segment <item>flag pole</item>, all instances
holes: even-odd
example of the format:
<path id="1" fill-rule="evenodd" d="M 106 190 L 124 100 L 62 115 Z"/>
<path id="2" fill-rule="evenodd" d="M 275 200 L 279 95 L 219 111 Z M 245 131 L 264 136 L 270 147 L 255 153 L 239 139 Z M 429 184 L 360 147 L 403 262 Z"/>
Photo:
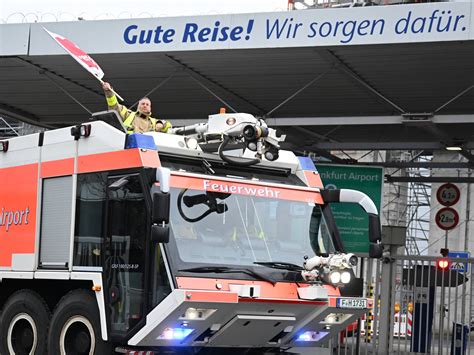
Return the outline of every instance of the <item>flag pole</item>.
<path id="1" fill-rule="evenodd" d="M 117 97 L 120 101 L 124 102 L 124 100 L 116 91 L 111 88 L 111 90 Z M 98 81 L 99 79 L 99 81 L 102 85 L 104 82 L 103 80 L 98 77 L 94 75 L 93 75 Z"/>
<path id="2" fill-rule="evenodd" d="M 58 34 L 51 32 L 44 27 L 42 27 L 56 42 L 62 48 L 70 55 L 85 69 L 90 73 L 102 84 L 105 82 L 101 79 L 104 77 L 104 73 L 98 64 L 85 52 L 81 49 L 74 43 L 66 38 Z M 123 102 L 124 100 L 118 93 L 111 89 L 112 92 Z"/>

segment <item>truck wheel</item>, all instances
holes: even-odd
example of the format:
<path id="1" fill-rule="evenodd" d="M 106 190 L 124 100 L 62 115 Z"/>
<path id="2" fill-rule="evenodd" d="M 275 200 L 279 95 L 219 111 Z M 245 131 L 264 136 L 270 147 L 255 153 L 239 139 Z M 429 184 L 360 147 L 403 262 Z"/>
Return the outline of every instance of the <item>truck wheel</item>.
<path id="1" fill-rule="evenodd" d="M 101 336 L 99 314 L 96 300 L 92 293 L 84 290 L 74 290 L 62 298 L 54 311 L 51 321 L 50 329 L 48 337 L 48 348 L 50 354 L 65 355 L 99 355 L 111 354 L 111 345 L 103 341 Z"/>
<path id="2" fill-rule="evenodd" d="M 39 355 L 46 354 L 47 334 L 51 314 L 48 307 L 43 299 L 35 292 L 28 290 L 21 290 L 14 293 L 6 302 L 3 309 L 0 325 L 0 354 L 35 355 Z"/>

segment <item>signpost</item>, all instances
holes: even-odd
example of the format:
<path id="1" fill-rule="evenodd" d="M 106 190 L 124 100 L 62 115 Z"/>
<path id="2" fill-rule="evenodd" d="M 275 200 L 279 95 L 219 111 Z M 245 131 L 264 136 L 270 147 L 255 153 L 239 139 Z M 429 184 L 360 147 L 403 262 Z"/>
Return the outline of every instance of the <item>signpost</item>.
<path id="1" fill-rule="evenodd" d="M 435 221 L 438 227 L 444 230 L 450 230 L 456 227 L 459 221 L 459 216 L 457 212 L 457 211 L 452 208 L 448 207 L 446 207 L 441 209 L 437 212 L 435 217 Z"/>
<path id="2" fill-rule="evenodd" d="M 437 226 L 445 231 L 445 248 L 448 248 L 448 231 L 454 228 L 458 225 L 459 221 L 459 216 L 456 210 L 450 207 L 457 203 L 460 198 L 460 192 L 459 188 L 455 185 L 451 183 L 446 183 L 439 187 L 436 194 L 437 200 L 440 204 L 447 207 L 442 208 L 436 213 L 435 220 Z"/>
<path id="3" fill-rule="evenodd" d="M 460 273 L 468 273 L 469 271 L 468 266 L 469 264 L 465 262 L 457 262 L 453 259 L 450 267 L 451 270 L 456 270 Z M 461 258 L 466 259 L 470 257 L 470 252 L 462 251 L 451 251 L 449 252 L 448 253 L 448 257 L 451 258 L 455 259 L 456 258 Z"/>
<path id="4" fill-rule="evenodd" d="M 447 183 L 442 185 L 438 188 L 436 196 L 438 201 L 441 205 L 449 207 L 455 204 L 459 201 L 460 197 L 460 192 L 459 188 L 455 185 L 450 183 Z"/>
<path id="5" fill-rule="evenodd" d="M 383 168 L 348 165 L 326 165 L 318 164 L 317 168 L 326 189 L 353 189 L 361 191 L 368 195 L 374 202 L 380 214 L 381 212 L 381 207 L 383 183 Z M 347 252 L 367 254 L 369 249 L 368 228 L 368 218 L 366 213 L 357 205 L 347 203 L 331 204 L 331 206 L 341 238 L 343 241 Z"/>

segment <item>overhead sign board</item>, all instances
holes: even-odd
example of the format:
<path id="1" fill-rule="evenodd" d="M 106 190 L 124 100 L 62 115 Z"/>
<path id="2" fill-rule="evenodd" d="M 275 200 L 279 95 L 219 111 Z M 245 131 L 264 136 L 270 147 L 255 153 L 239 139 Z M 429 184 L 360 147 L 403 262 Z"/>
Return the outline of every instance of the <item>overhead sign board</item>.
<path id="1" fill-rule="evenodd" d="M 448 207 L 446 207 L 441 209 L 437 212 L 435 217 L 435 221 L 438 227 L 444 230 L 450 230 L 456 227 L 459 221 L 459 216 L 456 210 L 452 208 Z"/>
<path id="2" fill-rule="evenodd" d="M 437 200 L 441 205 L 446 206 L 451 206 L 455 204 L 459 201 L 460 197 L 460 192 L 459 188 L 455 185 L 450 183 L 448 183 L 441 185 L 438 189 L 436 194 L 437 198 Z"/>
<path id="3" fill-rule="evenodd" d="M 69 38 L 89 54 L 111 53 L 160 52 L 235 49 L 334 46 L 451 41 L 463 41 L 473 39 L 472 26 L 473 10 L 471 2 L 439 2 L 422 4 L 407 4 L 403 6 L 382 6 L 329 9 L 315 9 L 300 11 L 285 11 L 265 13 L 230 14 L 186 17 L 168 17 L 95 21 L 60 22 L 47 24 L 48 29 Z M 47 34 L 43 31 L 40 24 L 32 24 L 29 51 L 29 55 L 39 55 L 64 54 L 48 41 Z"/>
<path id="4" fill-rule="evenodd" d="M 469 267 L 467 262 L 457 262 L 454 260 L 452 260 L 450 268 L 452 270 L 456 270 L 461 273 L 468 273 L 469 271 Z M 462 251 L 451 251 L 448 253 L 448 257 L 453 259 L 460 258 L 466 259 L 470 257 L 470 252 Z"/>
<path id="5" fill-rule="evenodd" d="M 380 214 L 381 209 L 383 184 L 383 168 L 348 165 L 330 165 L 318 164 L 317 169 L 320 174 L 323 183 L 326 189 L 352 189 L 360 191 L 368 195 L 374 202 Z M 347 252 L 362 254 L 368 253 L 369 249 L 368 222 L 368 216 L 359 205 L 347 203 L 338 203 L 330 205 L 332 210 L 342 239 Z"/>

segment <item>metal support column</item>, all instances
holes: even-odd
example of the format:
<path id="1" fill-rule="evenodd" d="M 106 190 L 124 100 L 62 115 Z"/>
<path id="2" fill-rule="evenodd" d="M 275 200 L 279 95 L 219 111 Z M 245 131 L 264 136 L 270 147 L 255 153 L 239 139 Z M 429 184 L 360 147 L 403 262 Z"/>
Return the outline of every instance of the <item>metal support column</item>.
<path id="1" fill-rule="evenodd" d="M 403 255 L 406 238 L 406 228 L 397 226 L 382 226 L 382 242 L 385 246 L 386 250 L 384 255 L 380 280 L 380 312 L 378 328 L 378 349 L 377 353 L 381 355 L 393 354 L 393 344 L 390 340 L 393 339 L 393 320 L 392 313 L 394 308 L 395 296 L 395 290 L 396 272 L 396 259 L 393 259 L 392 256 Z"/>
<path id="2" fill-rule="evenodd" d="M 394 260 L 388 258 L 388 260 L 382 264 L 380 295 L 380 313 L 378 327 L 378 354 L 383 355 L 391 354 L 393 351 L 393 344 L 389 343 L 392 338 L 393 330 L 393 321 L 391 315 L 392 309 L 393 309 L 395 289 L 390 286 L 395 284 L 395 271 L 396 265 Z M 393 246 L 390 246 L 390 255 L 396 254 L 397 247 Z"/>

